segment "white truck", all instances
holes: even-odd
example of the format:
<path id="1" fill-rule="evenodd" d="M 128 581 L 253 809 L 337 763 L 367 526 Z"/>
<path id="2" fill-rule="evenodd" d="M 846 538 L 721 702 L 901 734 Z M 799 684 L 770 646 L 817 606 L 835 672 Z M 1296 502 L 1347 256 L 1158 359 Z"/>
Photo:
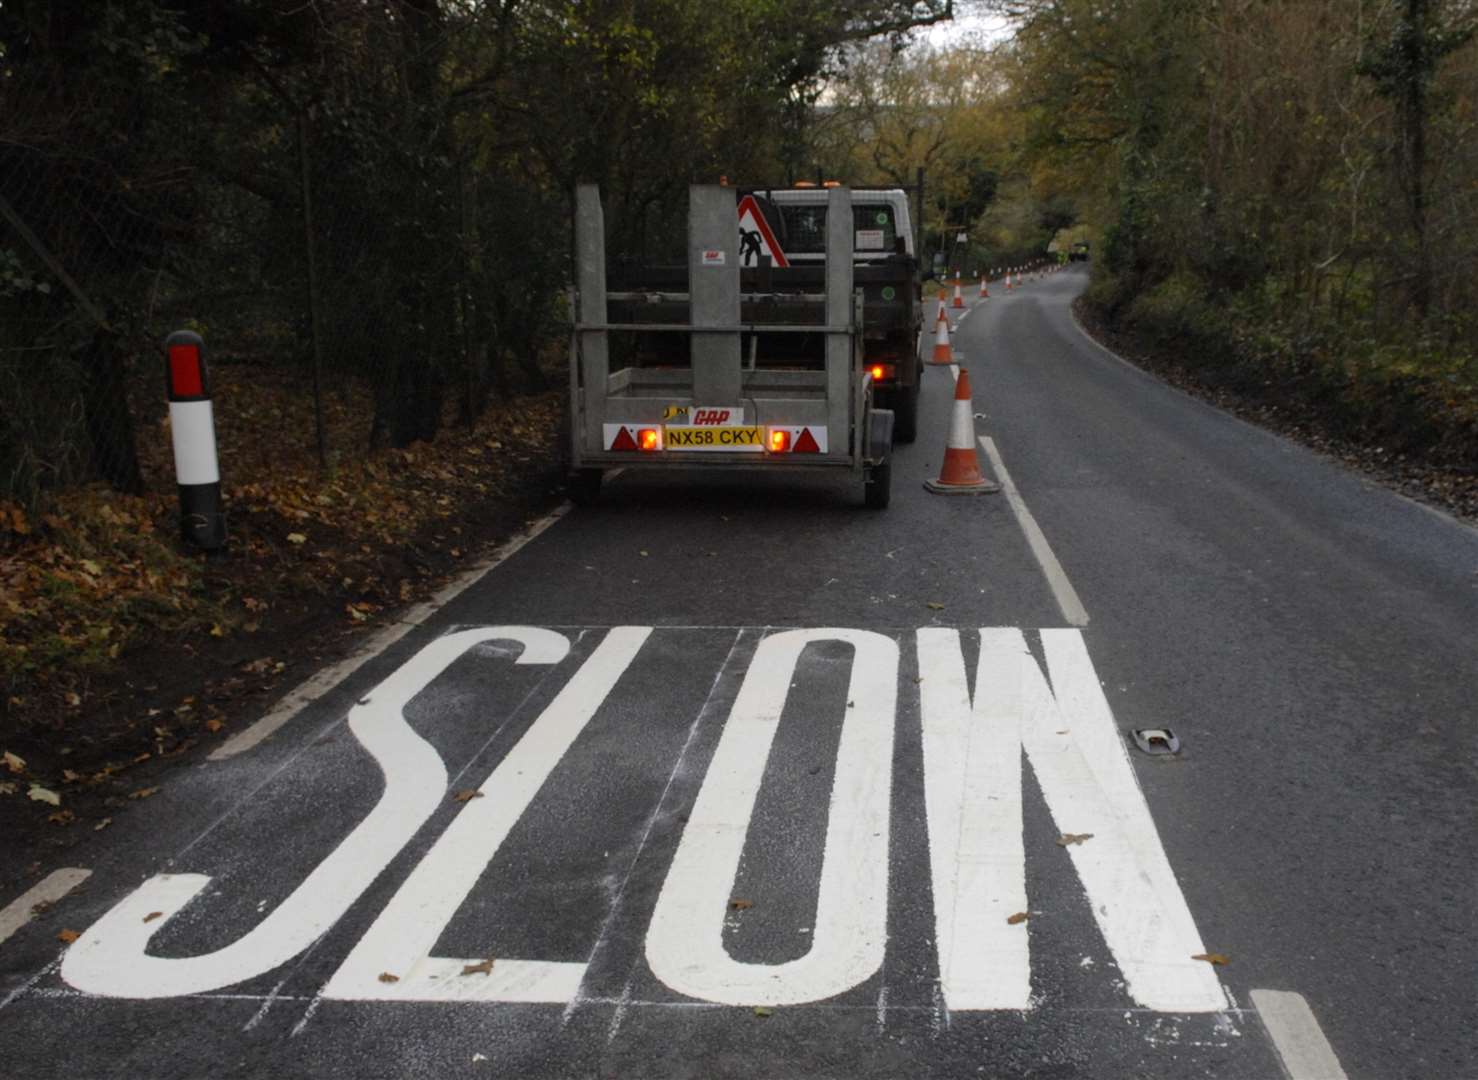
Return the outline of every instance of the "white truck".
<path id="1" fill-rule="evenodd" d="M 900 188 L 851 188 L 855 278 L 864 295 L 864 361 L 873 373 L 878 404 L 895 412 L 894 439 L 909 444 L 916 438 L 919 391 L 923 365 L 918 349 L 922 324 L 922 280 L 908 195 Z M 792 266 L 817 265 L 824 261 L 828 188 L 774 188 L 763 195 L 778 208 L 781 230 L 778 238 L 786 260 Z"/>

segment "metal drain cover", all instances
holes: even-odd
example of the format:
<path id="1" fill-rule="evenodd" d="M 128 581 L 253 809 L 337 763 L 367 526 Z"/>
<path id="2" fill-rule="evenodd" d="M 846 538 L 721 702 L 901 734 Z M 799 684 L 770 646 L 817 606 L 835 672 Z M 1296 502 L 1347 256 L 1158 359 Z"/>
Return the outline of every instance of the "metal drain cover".
<path id="1" fill-rule="evenodd" d="M 1178 753 L 1180 749 L 1179 739 L 1168 729 L 1134 729 L 1131 733 L 1138 748 L 1149 755 L 1169 755 Z"/>

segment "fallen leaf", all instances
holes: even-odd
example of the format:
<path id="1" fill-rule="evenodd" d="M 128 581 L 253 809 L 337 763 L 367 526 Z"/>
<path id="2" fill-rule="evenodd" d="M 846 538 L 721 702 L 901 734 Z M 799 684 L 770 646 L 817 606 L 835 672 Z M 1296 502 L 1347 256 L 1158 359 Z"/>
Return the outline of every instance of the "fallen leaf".
<path id="1" fill-rule="evenodd" d="M 752 902 L 744 899 L 735 899 L 730 902 L 731 909 L 738 911 L 746 910 L 752 907 Z"/>
<path id="2" fill-rule="evenodd" d="M 487 958 L 478 963 L 464 965 L 460 975 L 464 976 L 478 974 L 490 975 L 494 965 L 494 960 L 491 958 Z"/>
<path id="3" fill-rule="evenodd" d="M 1092 838 L 1094 834 L 1079 834 L 1065 833 L 1056 840 L 1057 845 L 1065 847 L 1080 844 L 1088 839 Z"/>
<path id="4" fill-rule="evenodd" d="M 48 821 L 50 823 L 64 826 L 69 825 L 76 821 L 76 815 L 70 810 L 61 810 L 48 815 Z"/>
<path id="5" fill-rule="evenodd" d="M 204 723 L 207 730 L 213 733 L 218 732 L 224 728 L 225 724 L 220 719 L 211 718 Z"/>
<path id="6" fill-rule="evenodd" d="M 149 798 L 161 789 L 157 786 L 137 790 L 131 793 L 127 797 L 131 800 L 139 800 Z"/>
<path id="7" fill-rule="evenodd" d="M 1208 962 L 1214 965 L 1226 965 L 1231 961 L 1227 955 L 1218 953 L 1208 953 L 1206 954 L 1196 954 L 1191 957 L 1193 959 Z"/>
<path id="8" fill-rule="evenodd" d="M 111 817 L 107 817 L 98 822 L 94 827 L 94 831 L 100 831 L 111 824 Z"/>
<path id="9" fill-rule="evenodd" d="M 1011 925 L 1017 925 L 1026 921 L 1029 917 L 1029 912 L 1018 912 L 1008 917 L 1006 921 Z"/>
<path id="10" fill-rule="evenodd" d="M 79 564 L 89 575 L 98 576 L 102 574 L 102 568 L 96 561 L 89 559 L 82 559 Z"/>
<path id="11" fill-rule="evenodd" d="M 927 607 L 933 610 L 943 610 L 944 604 L 937 602 L 927 602 Z"/>
<path id="12" fill-rule="evenodd" d="M 44 802 L 54 806 L 60 806 L 60 797 L 57 793 L 33 782 L 29 789 L 28 796 L 31 800 Z"/>
<path id="13" fill-rule="evenodd" d="M 63 781 L 70 783 L 74 783 L 84 778 L 81 775 L 70 769 L 63 769 Z"/>
<path id="14" fill-rule="evenodd" d="M 219 638 L 226 636 L 226 630 L 218 623 L 213 623 L 209 632 L 210 636 Z"/>
<path id="15" fill-rule="evenodd" d="M 80 707 L 81 701 L 80 695 L 75 692 L 68 692 L 64 694 L 64 701 L 68 706 L 73 708 Z"/>
<path id="16" fill-rule="evenodd" d="M 9 751 L 5 751 L 3 755 L 3 760 L 10 772 L 18 774 L 24 772 L 26 764 L 24 759 Z"/>
<path id="17" fill-rule="evenodd" d="M 74 930 L 63 928 L 57 935 L 57 939 L 63 942 L 69 944 L 74 942 L 80 938 L 80 933 Z"/>
<path id="18" fill-rule="evenodd" d="M 763 1006 L 755 1006 L 752 1013 L 759 1018 L 768 1018 L 773 1015 L 774 1011 L 772 1008 Z"/>
<path id="19" fill-rule="evenodd" d="M 308 538 L 303 534 L 294 532 L 287 535 L 287 541 L 296 545 L 301 545 L 305 543 Z"/>
<path id="20" fill-rule="evenodd" d="M 7 795 L 16 793 L 19 789 L 15 782 L 0 782 L 0 795 Z"/>
<path id="21" fill-rule="evenodd" d="M 399 977 L 388 972 L 382 972 L 377 977 L 379 982 L 387 984 L 395 983 L 399 981 Z"/>
<path id="22" fill-rule="evenodd" d="M 163 916 L 163 911 L 153 911 L 145 916 L 142 921 L 148 923 Z"/>
<path id="23" fill-rule="evenodd" d="M 483 793 L 476 789 L 464 789 L 454 793 L 452 797 L 454 801 L 461 802 L 466 802 L 472 799 L 483 797 Z"/>

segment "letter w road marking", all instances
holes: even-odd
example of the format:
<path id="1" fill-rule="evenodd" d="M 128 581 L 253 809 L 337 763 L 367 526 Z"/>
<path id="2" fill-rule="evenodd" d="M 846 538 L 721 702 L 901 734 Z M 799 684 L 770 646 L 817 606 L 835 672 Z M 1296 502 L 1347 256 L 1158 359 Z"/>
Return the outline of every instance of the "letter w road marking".
<path id="1" fill-rule="evenodd" d="M 958 631 L 924 627 L 918 634 L 927 818 L 942 988 L 949 1009 L 1027 1009 L 1031 1005 L 1027 926 L 1007 923 L 1011 914 L 1027 910 L 1021 793 L 1021 755 L 1024 748 L 1059 832 L 1092 834 L 1090 841 L 1067 847 L 1100 929 L 1135 1001 L 1149 1009 L 1171 1012 L 1220 1011 L 1228 1004 L 1210 965 L 1191 959 L 1205 949 L 1168 861 L 1079 631 L 1048 628 L 1040 632 L 1055 697 L 1018 629 L 982 629 L 973 702 L 970 696 Z"/>

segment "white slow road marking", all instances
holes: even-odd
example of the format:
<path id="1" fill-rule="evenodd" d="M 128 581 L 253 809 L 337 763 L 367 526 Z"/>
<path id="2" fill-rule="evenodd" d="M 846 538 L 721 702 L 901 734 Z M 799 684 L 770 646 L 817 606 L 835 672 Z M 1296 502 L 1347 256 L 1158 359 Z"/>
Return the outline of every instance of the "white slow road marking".
<path id="1" fill-rule="evenodd" d="M 34 917 L 36 905 L 55 903 L 90 876 L 91 870 L 79 868 L 64 868 L 53 872 L 0 911 L 0 943 L 4 942 Z"/>
<path id="2" fill-rule="evenodd" d="M 1206 951 L 1163 848 L 1079 630 L 1044 629 L 1040 633 L 1051 681 L 1050 688 L 1019 629 L 982 629 L 973 704 L 970 697 L 958 630 L 921 628 L 918 635 L 927 815 L 942 982 L 948 1009 L 1028 1009 L 1031 997 L 1027 923 L 1008 924 L 1010 914 L 1027 911 L 1021 804 L 1021 756 L 1024 749 L 1057 828 L 1063 833 L 1090 834 L 1091 839 L 1067 847 L 1102 935 L 1123 974 L 1130 997 L 1143 1006 L 1166 1012 L 1222 1012 L 1229 1005 L 1210 965 L 1191 958 Z"/>
<path id="3" fill-rule="evenodd" d="M 992 439 L 981 435 L 979 442 L 989 458 L 1004 495 L 1017 519 L 1031 550 L 1042 569 L 1065 620 L 1072 626 L 1080 627 L 1088 625 L 1089 616 L 1045 536 L 1015 486 Z"/>
<path id="4" fill-rule="evenodd" d="M 1269 1033 L 1291 1080 L 1347 1080 L 1345 1074 L 1305 999 L 1298 993 L 1254 988 L 1250 994 L 1254 1006 Z"/>
<path id="5" fill-rule="evenodd" d="M 897 642 L 879 633 L 849 629 L 812 629 L 779 633 L 762 640 L 736 699 L 656 903 L 645 944 L 650 970 L 669 987 L 690 996 L 735 1005 L 789 1005 L 832 997 L 868 979 L 882 966 L 887 935 L 889 805 L 899 656 Z M 724 920 L 756 801 L 798 660 L 807 644 L 826 641 L 846 642 L 854 647 L 846 709 L 835 766 L 811 947 L 803 957 L 777 964 L 745 963 L 730 957 L 723 942 Z"/>
<path id="6" fill-rule="evenodd" d="M 774 631 L 762 639 L 728 708 L 710 694 L 699 717 L 722 709 L 728 716 L 652 912 L 643 952 L 654 976 L 682 995 L 728 1005 L 800 1005 L 834 997 L 877 975 L 887 946 L 889 810 L 898 701 L 899 644 L 871 630 L 829 628 Z M 941 1031 L 954 1010 L 1031 1009 L 1030 925 L 1006 920 L 1028 906 L 1022 801 L 1023 751 L 1059 832 L 1092 835 L 1067 849 L 1097 924 L 1135 1003 L 1163 1013 L 1227 1012 L 1227 1001 L 1210 965 L 1190 959 L 1204 949 L 1137 782 L 1078 629 L 1040 630 L 1045 665 L 1038 665 L 1018 628 L 982 629 L 972 697 L 959 631 L 929 626 L 917 631 L 925 796 L 940 978 L 934 992 Z M 537 627 L 485 627 L 451 633 L 423 648 L 350 712 L 349 726 L 386 776 L 380 802 L 263 922 L 217 952 L 191 957 L 146 956 L 152 935 L 207 887 L 209 876 L 157 875 L 106 913 L 63 957 L 61 977 L 78 990 L 115 997 L 195 996 L 239 984 L 305 954 L 365 891 L 444 799 L 450 782 L 438 754 L 404 721 L 404 707 L 451 664 L 480 642 L 506 640 L 522 644 L 516 663 L 553 665 L 568 656 L 568 637 Z M 463 980 L 461 969 L 494 956 L 454 959 L 430 954 L 516 822 L 525 814 L 654 631 L 647 627 L 615 627 L 579 667 L 484 782 L 486 796 L 459 809 L 322 991 L 313 997 L 295 1032 L 303 1030 L 323 999 L 593 1003 L 605 995 L 580 992 L 588 963 L 498 957 L 485 975 Z M 808 953 L 780 964 L 740 963 L 724 948 L 724 919 L 779 726 L 807 646 L 833 640 L 853 648 Z M 633 995 L 630 972 L 616 1010 L 622 1014 Z M 881 984 L 875 1011 L 887 1016 L 887 985 Z M 264 1000 L 260 1016 L 285 987 L 285 979 Z M 509 654 L 499 649 L 482 659 L 507 664 Z M 599 934 L 608 932 L 619 893 Z"/>
<path id="7" fill-rule="evenodd" d="M 255 723 L 233 736 L 207 756 L 210 761 L 225 760 L 251 749 L 274 733 L 307 706 L 340 684 L 369 660 L 382 653 L 553 525 L 572 509 L 566 502 L 496 550 L 489 558 L 475 565 L 424 602 L 408 610 L 402 617 L 373 636 L 345 660 L 319 671 L 280 699 L 270 712 Z"/>
<path id="8" fill-rule="evenodd" d="M 429 644 L 384 681 L 349 712 L 349 727 L 382 769 L 385 787 L 376 806 L 270 915 L 235 942 L 212 953 L 179 959 L 146 954 L 150 938 L 209 885 L 211 877 L 201 874 L 165 874 L 152 877 L 103 916 L 67 952 L 61 973 L 73 987 L 109 997 L 156 998 L 218 989 L 272 970 L 306 948 L 354 903 L 445 798 L 448 774 L 437 751 L 409 727 L 402 708 L 467 650 L 485 641 L 510 640 L 524 645 L 516 664 L 555 664 L 567 654 L 569 641 L 553 631 L 526 627 L 483 627 L 449 634 Z"/>
<path id="9" fill-rule="evenodd" d="M 488 797 L 468 801 L 324 988 L 327 999 L 427 1001 L 452 1000 L 567 1002 L 576 995 L 587 966 L 583 963 L 498 958 L 486 975 L 462 979 L 463 968 L 483 962 L 489 957 L 449 958 L 429 955 L 443 931 L 519 819 L 650 636 L 650 627 L 620 627 L 611 631 L 478 790 Z M 399 981 L 380 981 L 381 973 L 390 973 Z"/>

